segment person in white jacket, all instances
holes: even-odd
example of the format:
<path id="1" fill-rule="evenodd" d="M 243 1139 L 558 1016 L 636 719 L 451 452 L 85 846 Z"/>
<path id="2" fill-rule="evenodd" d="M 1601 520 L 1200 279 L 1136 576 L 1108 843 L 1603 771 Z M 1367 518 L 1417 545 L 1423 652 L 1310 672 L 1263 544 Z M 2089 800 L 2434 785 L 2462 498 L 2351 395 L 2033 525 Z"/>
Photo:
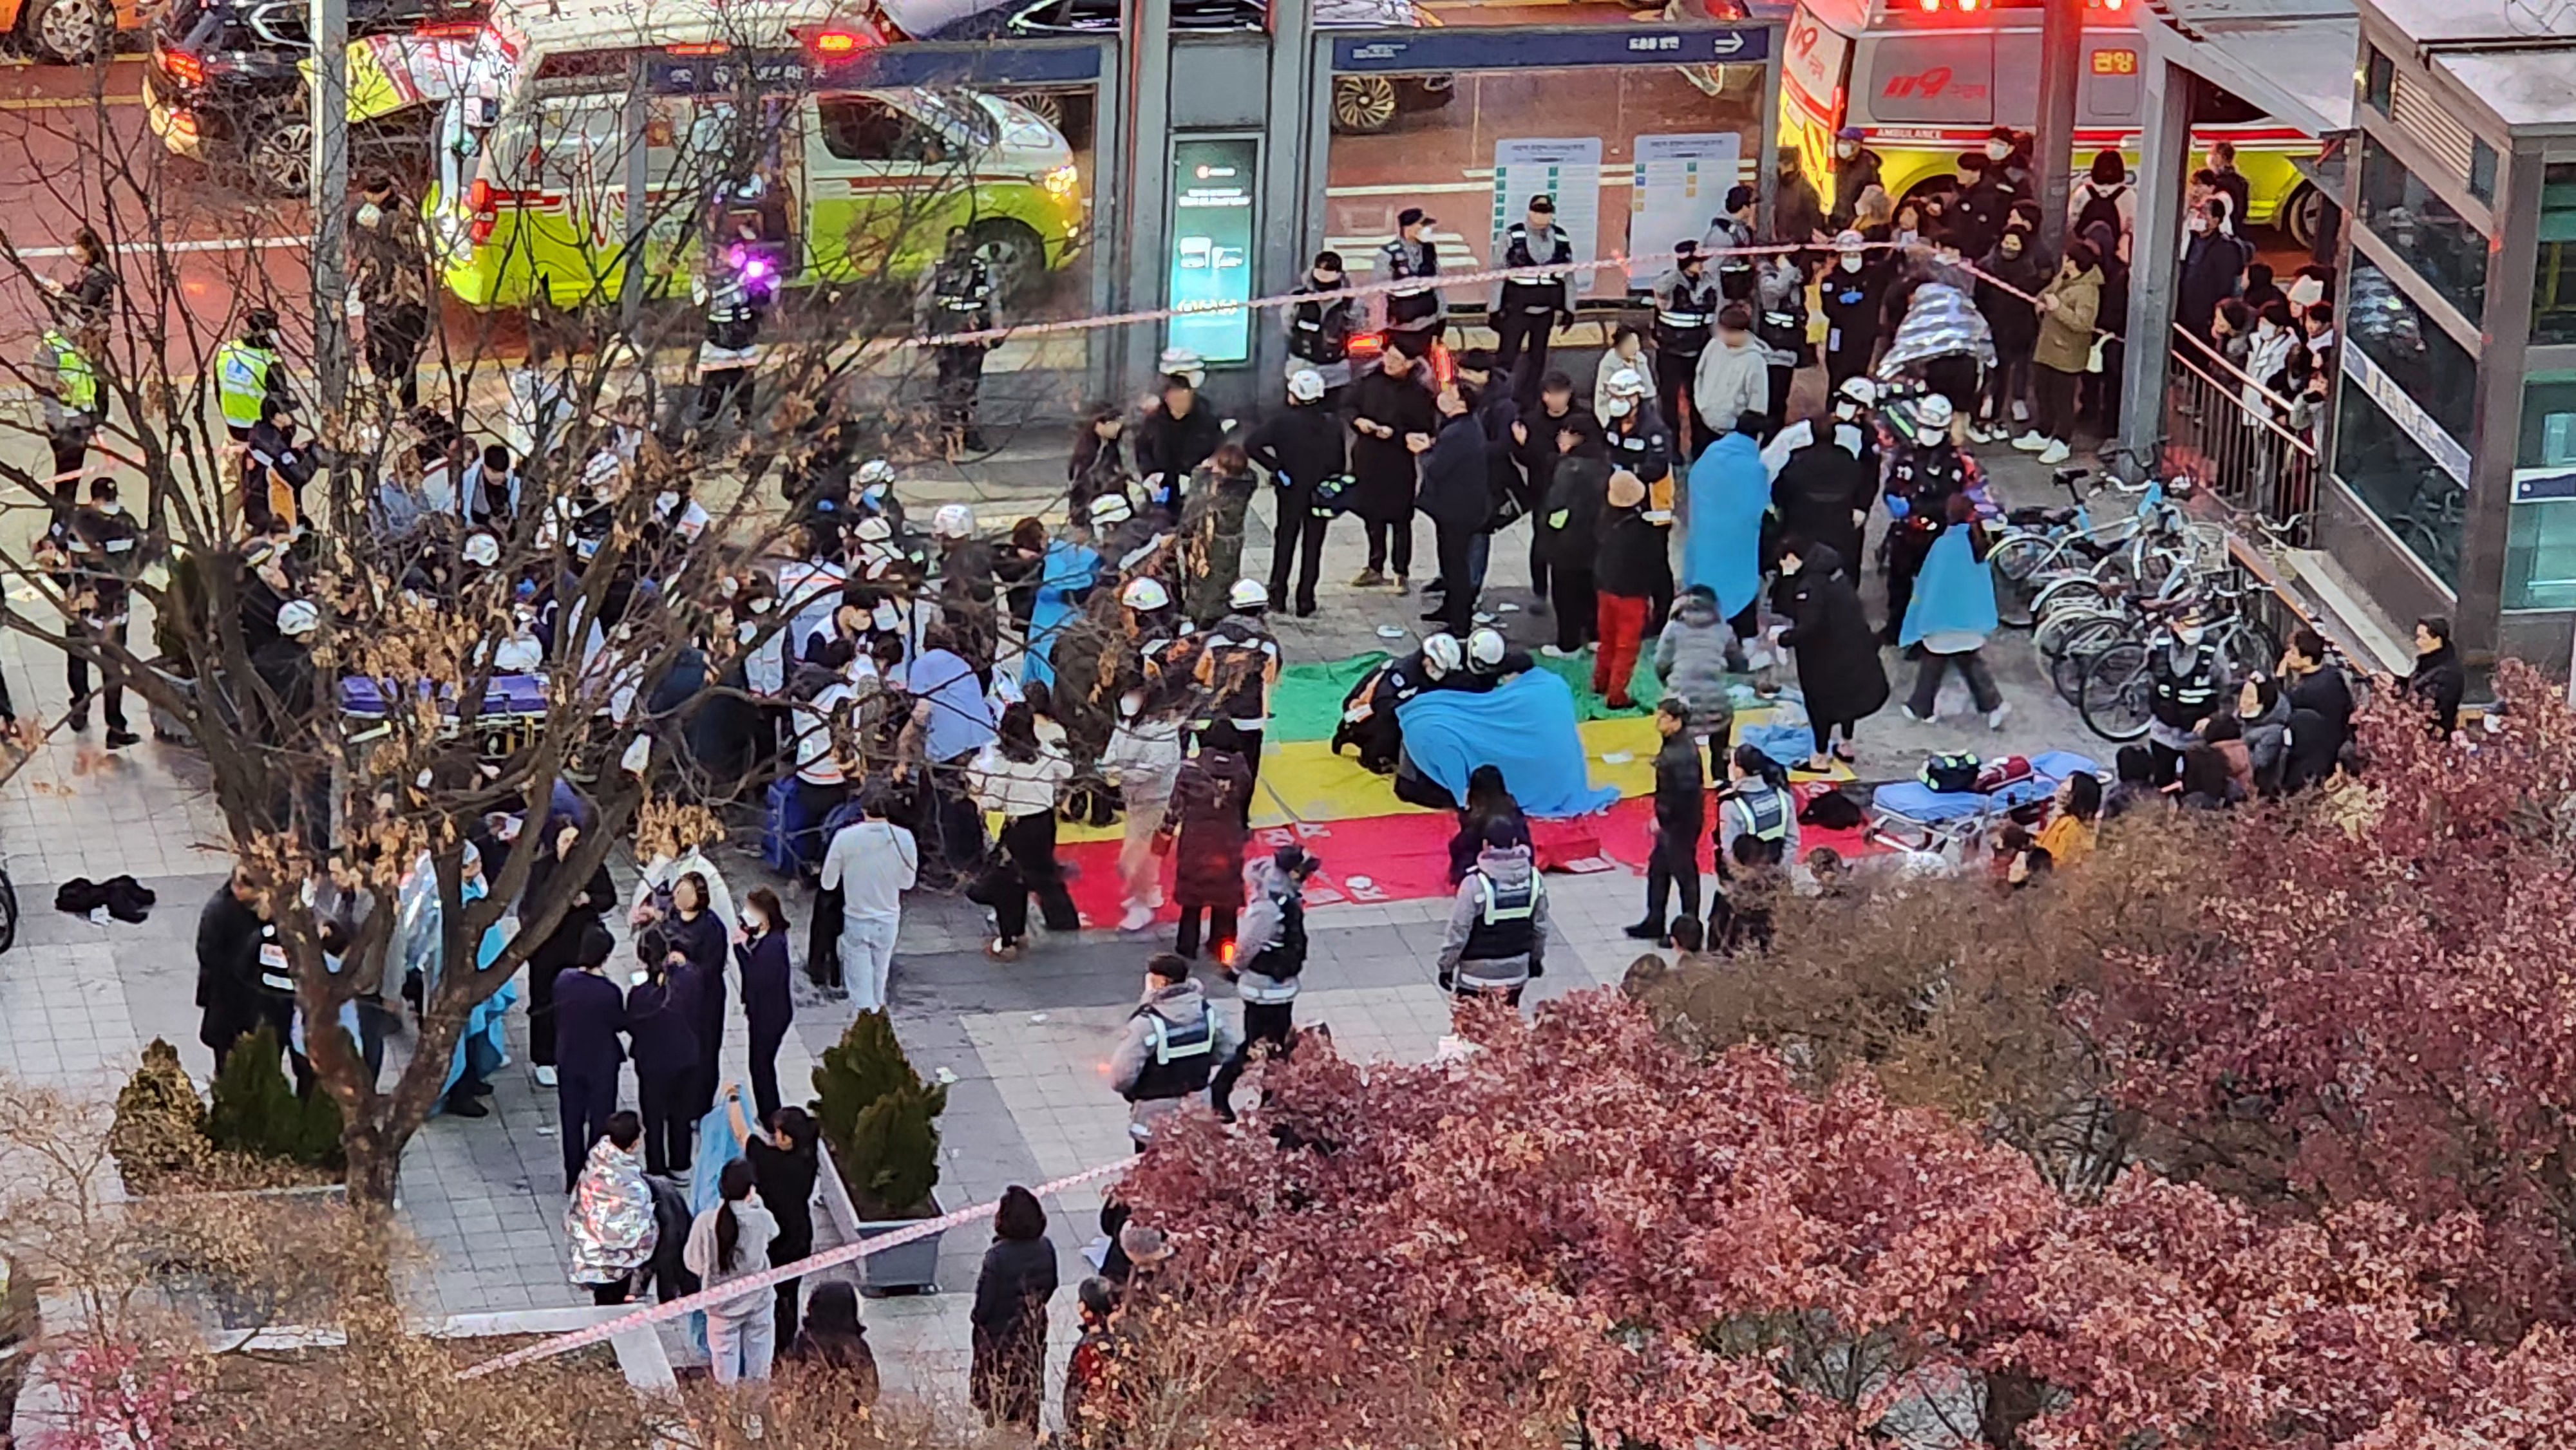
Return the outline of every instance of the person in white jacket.
<path id="1" fill-rule="evenodd" d="M 1149 929 L 1164 899 L 1160 884 L 1160 860 L 1153 849 L 1184 754 L 1181 719 L 1175 712 L 1149 712 L 1147 691 L 1134 690 L 1120 700 L 1120 717 L 1101 759 L 1102 773 L 1119 787 L 1123 811 L 1123 835 L 1119 859 L 1125 909 L 1120 929 L 1131 934 Z"/>
<path id="2" fill-rule="evenodd" d="M 998 962 L 1018 959 L 1027 933 L 1029 897 L 1036 895 L 1045 925 L 1051 933 L 1079 931 L 1080 921 L 1055 859 L 1056 805 L 1073 768 L 1061 748 L 1040 739 L 1035 712 L 1026 701 L 1014 701 L 1002 712 L 994 739 L 977 754 L 967 768 L 968 786 L 980 810 L 1004 816 L 998 856 L 968 893 L 995 911 L 997 932 L 986 953 Z"/>
<path id="3" fill-rule="evenodd" d="M 1610 396 L 1610 380 L 1622 371 L 1634 371 L 1645 382 L 1646 396 L 1655 396 L 1654 362 L 1646 347 L 1643 334 L 1635 326 L 1621 326 L 1615 334 L 1611 348 L 1603 353 L 1597 368 L 1592 410 L 1596 420 L 1611 417 L 1604 407 Z"/>
<path id="4" fill-rule="evenodd" d="M 1700 417 L 1720 429 L 1745 412 L 1768 415 L 1770 387 L 1769 352 L 1753 334 L 1753 310 L 1743 302 L 1729 302 L 1718 313 L 1716 337 L 1702 353 L 1693 380 L 1692 402 Z"/>

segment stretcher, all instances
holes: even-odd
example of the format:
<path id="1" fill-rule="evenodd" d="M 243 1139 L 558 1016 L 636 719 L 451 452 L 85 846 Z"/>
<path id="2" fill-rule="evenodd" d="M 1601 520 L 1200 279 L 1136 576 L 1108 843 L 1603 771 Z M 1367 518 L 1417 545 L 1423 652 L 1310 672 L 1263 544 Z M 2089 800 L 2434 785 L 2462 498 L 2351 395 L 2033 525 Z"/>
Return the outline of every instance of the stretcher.
<path id="1" fill-rule="evenodd" d="M 547 715 L 546 680 L 534 674 L 499 674 L 489 680 L 476 722 L 481 753 L 490 759 L 505 756 L 532 744 Z M 364 677 L 345 677 L 338 682 L 338 704 L 349 725 L 351 742 L 362 743 L 386 732 L 391 702 L 382 682 Z M 441 698 L 441 711 L 452 732 L 459 713 L 458 702 L 452 697 Z"/>
<path id="2" fill-rule="evenodd" d="M 1877 787 L 1871 807 L 1880 825 L 1907 828 L 1932 836 L 1951 837 L 1992 826 L 2015 808 L 2047 800 L 2067 776 L 2080 772 L 2100 773 L 2094 760 L 2071 751 L 2050 751 L 2032 758 L 2033 775 L 1992 792 L 1938 792 L 1915 780 L 1893 782 Z"/>

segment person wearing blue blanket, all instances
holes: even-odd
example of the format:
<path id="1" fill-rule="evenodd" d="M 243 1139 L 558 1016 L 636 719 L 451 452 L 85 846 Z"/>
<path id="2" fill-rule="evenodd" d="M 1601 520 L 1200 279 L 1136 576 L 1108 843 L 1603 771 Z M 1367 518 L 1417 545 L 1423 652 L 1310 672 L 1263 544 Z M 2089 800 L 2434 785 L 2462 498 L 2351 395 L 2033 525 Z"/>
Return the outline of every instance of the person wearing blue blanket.
<path id="1" fill-rule="evenodd" d="M 1424 692 L 1396 707 L 1406 754 L 1422 777 L 1462 800 L 1475 767 L 1490 764 L 1500 769 L 1510 793 L 1528 817 L 1571 817 L 1603 809 L 1619 797 L 1616 788 L 1589 786 L 1571 689 L 1558 675 L 1533 669 L 1483 693 L 1444 690 Z"/>
<path id="2" fill-rule="evenodd" d="M 1735 430 L 1717 440 L 1691 467 L 1683 558 L 1685 589 L 1708 588 L 1739 639 L 1750 639 L 1757 630 L 1761 571 L 1760 550 L 1762 521 L 1769 507 L 1770 477 L 1761 459 L 1758 439 L 1765 422 L 1764 414 L 1747 412 L 1735 420 Z"/>
<path id="3" fill-rule="evenodd" d="M 1927 551 L 1900 629 L 1899 646 L 1919 653 L 1920 661 L 1910 699 L 1901 707 L 1907 718 L 1929 724 L 1936 718 L 1939 689 L 1946 670 L 1955 666 L 1969 687 L 1975 710 L 1985 715 L 1989 729 L 2000 729 L 2010 711 L 1980 650 L 1999 624 L 1988 552 L 1990 542 L 1971 498 L 1956 493 L 1947 500 L 1947 525 Z"/>
<path id="4" fill-rule="evenodd" d="M 1021 681 L 1023 688 L 1032 683 L 1050 683 L 1053 679 L 1051 655 L 1055 638 L 1082 613 L 1083 602 L 1096 582 L 1101 562 L 1099 554 L 1084 540 L 1085 530 L 1075 530 L 1075 536 L 1050 541 L 1043 557 L 1030 615 Z"/>

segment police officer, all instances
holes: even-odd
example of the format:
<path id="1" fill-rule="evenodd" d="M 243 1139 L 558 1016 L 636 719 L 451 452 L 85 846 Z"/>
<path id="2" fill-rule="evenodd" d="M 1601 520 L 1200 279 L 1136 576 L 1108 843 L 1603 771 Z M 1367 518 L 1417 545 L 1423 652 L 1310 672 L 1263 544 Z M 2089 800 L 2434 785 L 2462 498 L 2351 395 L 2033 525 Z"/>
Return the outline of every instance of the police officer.
<path id="1" fill-rule="evenodd" d="M 89 504 L 74 517 L 71 544 L 78 607 L 73 622 L 73 647 L 67 650 L 67 679 L 72 701 L 72 729 L 87 729 L 90 685 L 88 650 L 101 654 L 107 748 L 116 749 L 136 743 L 140 737 L 128 728 L 119 658 L 126 646 L 131 582 L 136 572 L 140 529 L 121 507 L 114 479 L 99 476 L 89 483 Z"/>
<path id="2" fill-rule="evenodd" d="M 42 393 L 43 412 L 55 475 L 76 475 L 81 471 L 90 443 L 103 417 L 100 380 L 90 349 L 57 326 L 46 329 L 37 345 L 31 376 Z M 97 329 L 88 329 L 84 340 L 95 336 Z"/>
<path id="3" fill-rule="evenodd" d="M 1489 822 L 1477 861 L 1461 881 L 1438 958 L 1438 985 L 1459 998 L 1488 995 L 1517 1008 L 1527 981 L 1542 974 L 1547 930 L 1546 894 L 1535 869 L 1530 848 L 1520 843 L 1521 826 L 1511 820 Z"/>
<path id="4" fill-rule="evenodd" d="M 756 349 L 766 299 L 742 265 L 734 264 L 720 254 L 712 257 L 696 292 L 705 309 L 705 329 L 699 357 L 699 395 L 695 418 L 701 427 L 717 423 L 729 407 L 735 410 L 744 429 L 751 427 Z"/>
<path id="5" fill-rule="evenodd" d="M 262 403 L 269 397 L 289 398 L 274 339 L 279 320 L 271 309 L 256 306 L 245 314 L 243 335 L 219 347 L 214 360 L 219 407 L 229 433 L 234 442 L 247 441 L 250 431 L 262 418 Z"/>
<path id="6" fill-rule="evenodd" d="M 1111 1085 L 1130 1105 L 1130 1135 L 1140 1153 L 1150 1139 L 1155 1124 L 1179 1110 L 1185 1100 L 1209 1089 L 1217 1064 L 1233 1054 L 1235 1039 L 1222 1017 L 1190 975 L 1189 959 L 1169 952 L 1155 954 L 1147 963 L 1143 999 L 1132 1015 L 1111 1063 Z"/>
<path id="7" fill-rule="evenodd" d="M 1764 843 L 1764 850 L 1774 862 L 1789 860 L 1797 848 L 1796 800 L 1787 787 L 1786 771 L 1755 745 L 1739 744 L 1728 758 L 1725 772 L 1729 783 L 1719 796 L 1717 825 L 1714 837 L 1718 875 L 1728 879 L 1738 837 L 1749 835 Z M 1712 738 L 1712 757 L 1722 746 L 1722 740 Z"/>
<path id="8" fill-rule="evenodd" d="M 1875 264 L 1866 252 L 1866 239 L 1857 231 L 1845 230 L 1835 238 L 1835 257 L 1819 287 L 1821 309 L 1826 323 L 1825 356 L 1829 385 L 1838 388 L 1852 378 L 1865 377 L 1874 358 L 1887 282 L 1886 267 Z"/>
<path id="9" fill-rule="evenodd" d="M 1716 253 L 1715 270 L 1721 294 L 1726 301 L 1753 302 L 1756 288 L 1755 257 L 1748 251 L 1758 243 L 1755 229 L 1756 193 L 1750 185 L 1737 184 L 1726 193 L 1724 214 L 1711 219 L 1710 228 L 1701 241 L 1702 251 Z"/>
<path id="10" fill-rule="evenodd" d="M 1269 860 L 1255 861 L 1250 870 L 1250 900 L 1238 928 L 1232 959 L 1223 969 L 1243 1005 L 1243 1043 L 1216 1073 L 1210 1089 L 1211 1104 L 1221 1120 L 1233 1120 L 1229 1097 L 1258 1043 L 1269 1043 L 1277 1055 L 1287 1052 L 1293 1027 L 1293 1007 L 1308 949 L 1302 890 L 1321 862 L 1296 843 L 1280 846 Z"/>
<path id="11" fill-rule="evenodd" d="M 1312 370 L 1324 385 L 1320 396 L 1325 412 L 1339 413 L 1342 393 L 1353 377 L 1348 344 L 1359 323 L 1356 299 L 1322 295 L 1339 292 L 1347 283 L 1343 260 L 1338 251 L 1326 250 L 1317 254 L 1307 275 L 1292 290 L 1310 299 L 1297 302 L 1289 311 L 1288 370 L 1292 382 L 1298 372 Z"/>
<path id="12" fill-rule="evenodd" d="M 1553 327 L 1573 320 L 1574 278 L 1570 271 L 1542 278 L 1506 280 L 1498 285 L 1492 312 L 1497 341 L 1493 357 L 1495 368 L 1509 379 L 1512 397 L 1525 409 L 1535 405 L 1539 379 L 1545 374 Z M 1542 193 L 1530 199 L 1524 221 L 1514 223 L 1506 230 L 1502 266 L 1513 269 L 1572 264 L 1574 257 L 1570 236 L 1554 223 L 1555 207 L 1551 196 Z"/>
<path id="13" fill-rule="evenodd" d="M 1378 262 L 1383 281 L 1402 284 L 1383 294 L 1383 319 L 1388 347 L 1401 346 L 1410 357 L 1423 358 L 1444 333 L 1447 308 L 1445 297 L 1435 285 L 1420 279 L 1436 278 L 1439 269 L 1436 245 L 1428 235 L 1437 220 L 1418 207 L 1407 207 L 1398 213 L 1399 234 L 1380 249 Z"/>
<path id="14" fill-rule="evenodd" d="M 926 278 L 919 302 L 919 326 L 927 336 L 949 336 L 990 331 L 997 326 L 993 278 L 964 228 L 950 228 L 943 257 Z M 945 344 L 934 349 L 942 431 L 950 447 L 979 451 L 986 447 L 977 424 L 976 411 L 986 353 L 995 343 L 988 340 Z"/>
<path id="15" fill-rule="evenodd" d="M 2220 710 L 2223 683 L 2218 652 L 2198 617 L 2184 612 L 2173 617 L 2169 637 L 2151 648 L 2148 661 L 2151 693 L 2149 745 L 2155 764 L 2155 780 L 2159 785 L 2178 779 L 2183 752 L 2198 739 L 2199 727 Z"/>
<path id="16" fill-rule="evenodd" d="M 1706 275 L 1706 259 L 1698 242 L 1686 239 L 1675 244 L 1675 265 L 1659 278 L 1651 290 L 1655 308 L 1654 340 L 1659 419 L 1678 431 L 1690 417 L 1688 389 L 1711 337 L 1715 315 L 1722 300 L 1717 281 Z"/>

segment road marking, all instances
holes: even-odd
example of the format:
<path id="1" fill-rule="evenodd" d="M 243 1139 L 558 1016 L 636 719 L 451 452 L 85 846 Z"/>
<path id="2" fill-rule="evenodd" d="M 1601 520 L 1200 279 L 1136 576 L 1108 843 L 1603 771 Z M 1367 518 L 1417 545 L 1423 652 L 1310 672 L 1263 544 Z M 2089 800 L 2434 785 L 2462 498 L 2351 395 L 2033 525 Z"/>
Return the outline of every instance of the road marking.
<path id="1" fill-rule="evenodd" d="M 258 250 L 274 247 L 310 247 L 311 236 L 285 236 L 262 238 L 123 243 L 111 249 L 118 256 L 150 256 L 158 254 L 216 252 Z M 16 255 L 22 259 L 55 259 L 73 255 L 70 246 L 48 246 L 17 249 Z"/>
<path id="2" fill-rule="evenodd" d="M 110 109 L 142 105 L 141 97 L 103 97 L 0 99 L 0 111 L 35 111 L 89 109 L 99 105 Z"/>

